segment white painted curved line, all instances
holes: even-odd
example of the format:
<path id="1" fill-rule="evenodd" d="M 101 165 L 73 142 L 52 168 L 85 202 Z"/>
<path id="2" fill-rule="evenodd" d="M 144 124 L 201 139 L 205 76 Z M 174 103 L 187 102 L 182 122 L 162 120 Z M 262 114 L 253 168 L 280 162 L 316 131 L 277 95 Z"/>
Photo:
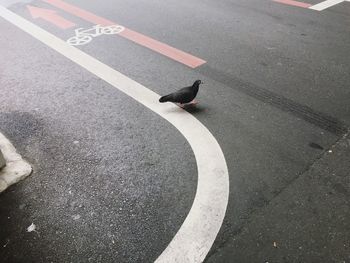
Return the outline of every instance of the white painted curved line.
<path id="1" fill-rule="evenodd" d="M 200 262 L 204 260 L 212 245 L 222 224 L 225 215 L 229 193 L 229 177 L 226 162 L 221 149 L 216 140 L 206 127 L 190 114 L 172 104 L 158 104 L 159 95 L 127 77 L 89 55 L 70 45 L 46 31 L 10 11 L 4 7 L 0 7 L 0 15 L 5 19 L 71 60 L 147 107 L 174 125 L 183 135 L 191 146 L 197 162 L 198 172 L 198 181 L 197 190 L 194 201 L 189 213 L 178 232 L 168 246 L 155 262 Z"/>

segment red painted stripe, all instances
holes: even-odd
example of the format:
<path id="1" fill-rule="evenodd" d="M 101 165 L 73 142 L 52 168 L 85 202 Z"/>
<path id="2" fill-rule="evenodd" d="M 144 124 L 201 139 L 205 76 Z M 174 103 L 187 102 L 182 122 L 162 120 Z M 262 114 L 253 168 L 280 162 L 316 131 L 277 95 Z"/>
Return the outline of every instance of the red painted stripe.
<path id="1" fill-rule="evenodd" d="M 119 35 L 136 43 L 159 53 L 188 66 L 192 68 L 195 68 L 207 62 L 190 54 L 177 49 L 166 44 L 151 38 L 147 36 L 137 32 L 130 29 L 125 28 Z M 64 2 L 61 0 L 43 0 L 43 1 L 63 10 L 76 16 L 81 18 L 94 24 L 107 25 L 118 24 L 114 22 L 104 18 L 98 16 L 90 12 L 84 10 L 80 8 Z"/>
<path id="2" fill-rule="evenodd" d="M 291 0 L 274 0 L 272 1 L 288 5 L 300 7 L 305 8 L 307 8 L 313 5 L 311 4 L 302 2 Z"/>
<path id="3" fill-rule="evenodd" d="M 126 29 L 118 34 L 132 41 L 150 49 L 159 53 L 175 60 L 192 68 L 195 68 L 207 62 L 206 61 L 187 53 L 175 48 L 163 43 L 144 35 L 134 31 L 126 28 Z"/>

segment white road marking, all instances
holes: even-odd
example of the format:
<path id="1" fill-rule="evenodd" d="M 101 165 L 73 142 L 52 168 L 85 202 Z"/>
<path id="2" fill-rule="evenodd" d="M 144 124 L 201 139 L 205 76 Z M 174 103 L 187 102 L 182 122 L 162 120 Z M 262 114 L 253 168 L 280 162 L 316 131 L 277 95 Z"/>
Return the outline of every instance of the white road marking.
<path id="1" fill-rule="evenodd" d="M 75 36 L 69 38 L 66 42 L 71 45 L 84 45 L 92 41 L 93 38 L 103 35 L 107 35 L 118 34 L 125 30 L 126 29 L 122 26 L 118 25 L 112 25 L 106 26 L 96 25 L 91 28 L 86 29 L 82 28 L 75 29 Z"/>
<path id="2" fill-rule="evenodd" d="M 53 35 L 5 8 L 0 5 L 0 16 L 56 51 L 105 81 L 161 116 L 177 128 L 188 141 L 194 153 L 197 162 L 198 174 L 198 183 L 195 198 L 190 211 L 178 232 L 168 246 L 155 262 L 202 262 L 205 258 L 211 247 L 223 222 L 229 197 L 229 177 L 225 158 L 219 145 L 214 137 L 203 124 L 190 114 L 172 104 L 158 104 L 159 95 L 94 58 Z"/>
<path id="3" fill-rule="evenodd" d="M 345 1 L 343 0 L 328 0 L 324 1 L 318 4 L 314 5 L 308 8 L 310 9 L 317 10 L 317 11 L 321 11 L 326 9 L 330 7 L 340 3 Z"/>

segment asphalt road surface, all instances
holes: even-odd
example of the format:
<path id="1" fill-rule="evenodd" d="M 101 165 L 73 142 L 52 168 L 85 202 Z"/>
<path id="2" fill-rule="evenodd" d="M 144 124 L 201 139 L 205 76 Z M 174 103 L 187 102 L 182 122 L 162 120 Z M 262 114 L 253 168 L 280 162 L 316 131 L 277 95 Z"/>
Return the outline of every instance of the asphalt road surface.
<path id="1" fill-rule="evenodd" d="M 268 0 L 178 1 L 173 0 L 105 1 L 58 0 L 30 1 L 2 0 L 0 4 L 18 16 L 65 41 L 74 36 L 77 28 L 88 29 L 95 25 L 92 14 L 124 26 L 126 30 L 115 36 L 95 31 L 76 48 L 160 95 L 164 95 L 200 79 L 204 82 L 197 97 L 199 104 L 186 110 L 207 128 L 219 143 L 226 160 L 229 176 L 229 193 L 225 218 L 209 252 L 200 252 L 207 262 L 350 262 L 349 170 L 345 168 L 349 159 L 340 157 L 328 160 L 329 149 L 346 146 L 350 115 L 350 1 L 343 1 L 318 11 L 306 7 L 318 4 L 320 0 L 311 0 L 307 3 L 284 1 L 280 3 Z M 23 157 L 32 164 L 34 172 L 25 180 L 13 186 L 0 195 L 0 262 L 153 262 L 162 254 L 178 231 L 191 209 L 199 180 L 195 156 L 188 141 L 168 121 L 102 79 L 40 41 L 2 16 L 0 20 L 0 131 L 9 138 Z M 312 173 L 329 175 L 324 167 L 342 168 L 343 178 L 327 180 L 327 191 L 317 185 L 322 181 Z M 64 10 L 54 3 L 66 3 L 77 9 Z M 33 14 L 28 6 L 48 9 Z M 36 231 L 27 232 L 27 226 L 36 224 Z M 330 194 L 338 202 L 326 202 Z M 203 151 L 209 150 L 203 140 Z M 340 149 L 338 153 L 346 154 L 346 150 Z M 297 210 L 288 217 L 285 213 Z"/>

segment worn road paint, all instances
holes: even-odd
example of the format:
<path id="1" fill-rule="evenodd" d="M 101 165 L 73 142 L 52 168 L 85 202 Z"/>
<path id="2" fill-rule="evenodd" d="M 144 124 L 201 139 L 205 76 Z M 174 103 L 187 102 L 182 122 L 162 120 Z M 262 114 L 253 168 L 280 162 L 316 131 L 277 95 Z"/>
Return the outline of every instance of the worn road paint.
<path id="1" fill-rule="evenodd" d="M 272 1 L 288 5 L 300 7 L 304 8 L 308 8 L 313 5 L 311 5 L 311 4 L 298 1 L 290 0 L 274 0 Z"/>
<path id="2" fill-rule="evenodd" d="M 41 18 L 49 22 L 62 29 L 67 29 L 76 26 L 74 23 L 56 14 L 56 11 L 48 9 L 40 8 L 33 6 L 27 5 L 27 8 L 33 18 Z"/>
<path id="3" fill-rule="evenodd" d="M 324 1 L 318 4 L 314 5 L 308 8 L 318 11 L 322 11 L 337 4 L 344 2 L 344 0 L 326 0 L 328 1 Z"/>
<path id="4" fill-rule="evenodd" d="M 94 58 L 53 35 L 5 8 L 0 6 L 0 16 L 56 51 L 134 99 L 161 116 L 177 128 L 190 144 L 197 162 L 198 176 L 198 183 L 195 198 L 189 213 L 179 230 L 168 246 L 158 258 L 156 262 L 202 262 L 205 258 L 211 247 L 223 222 L 229 197 L 229 175 L 224 155 L 217 141 L 207 128 L 193 116 L 184 110 L 172 104 L 158 104 L 159 95 Z"/>
<path id="5" fill-rule="evenodd" d="M 121 36 L 138 44 L 148 48 L 165 56 L 190 67 L 195 68 L 207 62 L 206 61 L 161 42 L 127 28 L 118 35 Z M 104 18 L 98 16 L 92 13 L 70 4 L 64 2 L 60 0 L 43 0 L 43 1 L 63 10 L 78 17 L 83 19 L 94 24 L 97 24 L 105 26 L 114 24 L 118 24 Z"/>

